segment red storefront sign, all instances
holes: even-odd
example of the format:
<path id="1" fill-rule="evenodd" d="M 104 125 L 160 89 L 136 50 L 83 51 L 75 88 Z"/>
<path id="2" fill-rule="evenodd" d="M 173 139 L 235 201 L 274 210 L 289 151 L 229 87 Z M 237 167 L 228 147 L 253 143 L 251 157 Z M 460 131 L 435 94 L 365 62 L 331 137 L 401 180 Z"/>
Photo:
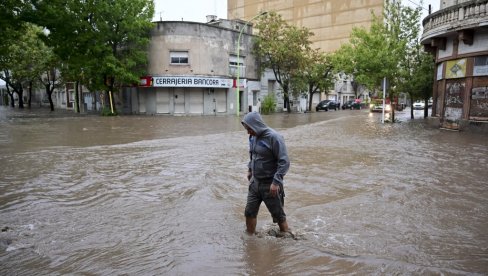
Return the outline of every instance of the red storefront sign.
<path id="1" fill-rule="evenodd" d="M 145 77 L 140 77 L 140 79 L 139 86 L 144 87 L 149 87 L 153 86 L 153 80 L 152 76 L 143 76 Z"/>

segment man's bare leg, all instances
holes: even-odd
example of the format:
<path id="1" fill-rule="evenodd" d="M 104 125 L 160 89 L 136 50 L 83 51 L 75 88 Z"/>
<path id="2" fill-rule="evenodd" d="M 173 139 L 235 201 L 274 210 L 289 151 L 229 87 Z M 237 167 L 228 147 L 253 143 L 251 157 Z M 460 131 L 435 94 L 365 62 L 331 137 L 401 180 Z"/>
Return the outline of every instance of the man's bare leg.
<path id="1" fill-rule="evenodd" d="M 254 234 L 255 232 L 257 222 L 257 218 L 247 217 L 246 218 L 246 225 L 248 234 Z M 281 229 L 281 226 L 280 227 Z"/>
<path id="2" fill-rule="evenodd" d="M 289 228 L 288 227 L 287 221 L 286 220 L 280 223 L 278 223 L 279 227 L 281 232 L 288 232 Z"/>

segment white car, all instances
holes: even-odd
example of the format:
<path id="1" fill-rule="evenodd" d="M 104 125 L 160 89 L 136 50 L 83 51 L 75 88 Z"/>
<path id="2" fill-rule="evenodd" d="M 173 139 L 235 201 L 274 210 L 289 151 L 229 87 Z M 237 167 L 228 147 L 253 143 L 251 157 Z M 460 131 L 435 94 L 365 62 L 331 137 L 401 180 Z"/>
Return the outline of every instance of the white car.
<path id="1" fill-rule="evenodd" d="M 423 110 L 425 107 L 425 103 L 420 101 L 418 101 L 413 104 L 413 109 L 416 110 Z"/>
<path id="2" fill-rule="evenodd" d="M 383 112 L 383 103 L 381 101 L 377 101 L 370 104 L 370 112 Z M 385 103 L 385 112 L 390 112 L 391 110 L 391 105 Z"/>

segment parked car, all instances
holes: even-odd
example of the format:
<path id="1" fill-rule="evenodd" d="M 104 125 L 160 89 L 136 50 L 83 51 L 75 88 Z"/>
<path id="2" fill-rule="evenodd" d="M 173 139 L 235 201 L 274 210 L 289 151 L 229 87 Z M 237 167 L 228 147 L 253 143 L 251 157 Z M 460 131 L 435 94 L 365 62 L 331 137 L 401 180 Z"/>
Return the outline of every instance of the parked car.
<path id="1" fill-rule="evenodd" d="M 383 110 L 383 102 L 381 101 L 373 101 L 370 105 L 370 112 L 382 112 Z M 386 103 L 385 104 L 385 112 L 390 112 L 391 110 L 391 105 Z"/>
<path id="2" fill-rule="evenodd" d="M 322 100 L 316 107 L 316 111 L 318 111 L 322 110 L 327 111 L 331 109 L 336 110 L 337 110 L 338 106 L 338 103 L 332 100 Z"/>
<path id="3" fill-rule="evenodd" d="M 413 103 L 413 109 L 416 110 L 423 110 L 425 106 L 425 103 L 421 101 L 415 101 L 417 102 Z"/>
<path id="4" fill-rule="evenodd" d="M 359 102 L 355 100 L 350 100 L 348 101 L 342 105 L 342 109 L 344 110 L 347 109 L 361 109 L 361 105 L 360 102 Z"/>

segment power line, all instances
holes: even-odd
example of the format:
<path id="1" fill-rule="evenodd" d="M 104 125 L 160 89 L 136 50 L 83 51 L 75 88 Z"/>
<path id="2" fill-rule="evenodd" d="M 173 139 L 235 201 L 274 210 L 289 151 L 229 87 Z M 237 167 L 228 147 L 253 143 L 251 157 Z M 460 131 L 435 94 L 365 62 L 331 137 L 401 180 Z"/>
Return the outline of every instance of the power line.
<path id="1" fill-rule="evenodd" d="M 419 7 L 427 11 L 429 11 L 429 9 L 427 9 L 423 6 L 422 6 L 418 3 L 415 2 L 411 0 L 408 0 L 409 2 L 417 6 L 418 7 Z"/>

